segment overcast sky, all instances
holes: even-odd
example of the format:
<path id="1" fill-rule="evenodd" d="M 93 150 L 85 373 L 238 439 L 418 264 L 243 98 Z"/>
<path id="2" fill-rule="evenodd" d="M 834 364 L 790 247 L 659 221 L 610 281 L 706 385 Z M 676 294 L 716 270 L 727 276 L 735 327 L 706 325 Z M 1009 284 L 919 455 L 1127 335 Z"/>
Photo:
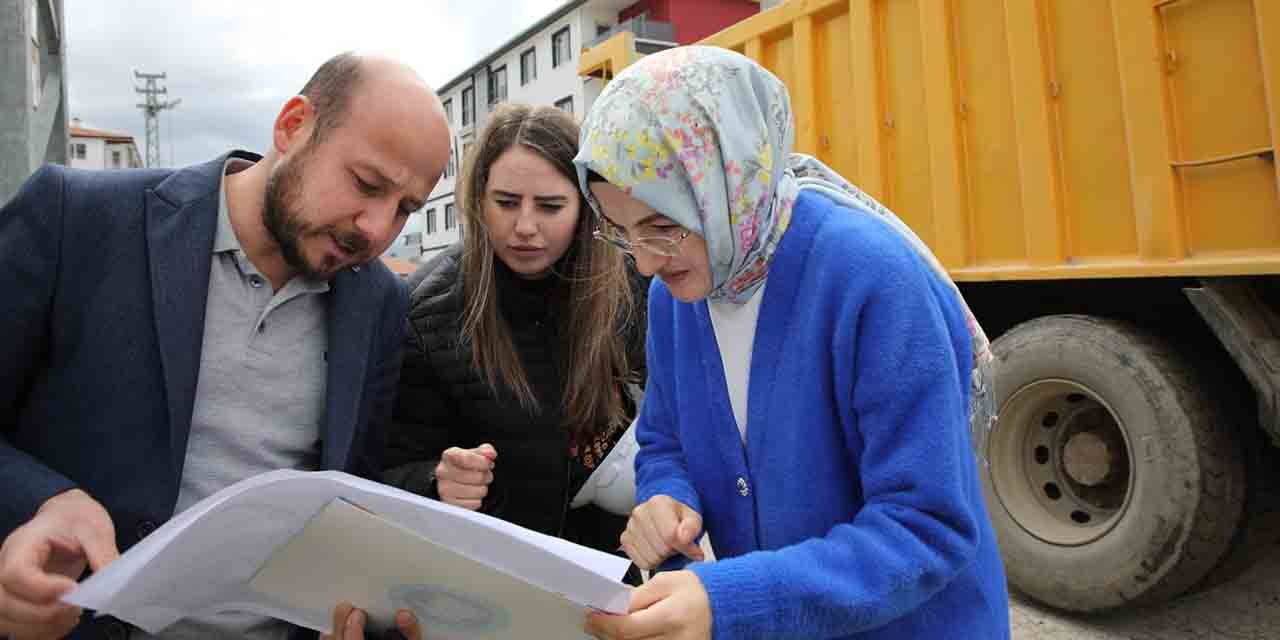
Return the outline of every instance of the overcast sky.
<path id="1" fill-rule="evenodd" d="M 564 0 L 358 0 L 332 3 L 309 0 L 264 0 L 241 2 L 218 0 L 66 0 L 69 117 L 79 117 L 85 126 L 132 134 L 145 155 L 145 128 L 131 70 L 167 73 L 169 97 L 183 100 L 177 108 L 161 114 L 161 165 L 178 166 L 204 161 L 234 147 L 261 152 L 269 140 L 270 125 L 282 103 L 298 91 L 315 68 L 333 54 L 350 49 L 385 53 L 411 64 L 435 87 L 453 78 L 513 36 L 562 4 Z"/>

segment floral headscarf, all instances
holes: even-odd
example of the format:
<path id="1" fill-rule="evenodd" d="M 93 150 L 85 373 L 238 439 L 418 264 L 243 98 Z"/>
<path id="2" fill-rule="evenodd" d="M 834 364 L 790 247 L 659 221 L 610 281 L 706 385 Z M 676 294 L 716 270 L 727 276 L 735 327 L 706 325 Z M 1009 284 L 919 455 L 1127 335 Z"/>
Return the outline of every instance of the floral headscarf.
<path id="1" fill-rule="evenodd" d="M 778 78 L 745 56 L 718 47 L 690 46 L 674 48 L 647 56 L 612 79 L 594 103 L 583 124 L 577 165 L 581 189 L 588 194 L 587 171 L 594 171 L 619 188 L 705 240 L 712 273 L 711 299 L 744 304 L 763 285 L 772 257 L 789 225 L 795 200 L 801 188 L 818 191 L 851 210 L 876 216 L 897 231 L 926 261 L 938 277 L 951 286 L 965 311 L 974 356 L 975 426 L 989 427 L 995 413 L 990 406 L 991 354 L 988 339 L 942 265 L 915 233 L 888 209 L 811 156 L 793 153 L 794 127 L 787 88 Z M 588 198 L 598 217 L 601 213 L 593 198 Z"/>

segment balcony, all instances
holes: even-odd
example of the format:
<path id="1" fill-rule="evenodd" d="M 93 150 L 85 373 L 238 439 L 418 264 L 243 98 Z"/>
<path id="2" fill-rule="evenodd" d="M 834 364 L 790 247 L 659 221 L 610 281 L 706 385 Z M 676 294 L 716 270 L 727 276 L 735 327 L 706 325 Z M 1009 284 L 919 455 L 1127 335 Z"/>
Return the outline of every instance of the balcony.
<path id="1" fill-rule="evenodd" d="M 618 33 L 627 32 L 633 33 L 637 43 L 649 43 L 675 46 L 676 41 L 673 24 L 649 19 L 643 14 L 619 23 L 590 41 L 587 48 L 593 47 L 606 41 Z"/>

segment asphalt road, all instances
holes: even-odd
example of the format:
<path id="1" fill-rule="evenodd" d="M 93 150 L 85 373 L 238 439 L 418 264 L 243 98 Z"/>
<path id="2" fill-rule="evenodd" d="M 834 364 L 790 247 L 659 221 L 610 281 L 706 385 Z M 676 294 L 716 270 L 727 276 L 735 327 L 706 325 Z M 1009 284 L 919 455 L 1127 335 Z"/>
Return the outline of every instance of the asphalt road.
<path id="1" fill-rule="evenodd" d="M 1014 640 L 1267 640 L 1280 639 L 1280 547 L 1238 578 L 1209 591 L 1188 596 L 1161 606 L 1103 617 L 1083 618 L 1065 616 L 1042 608 L 1016 593 L 1011 600 L 1011 622 Z"/>

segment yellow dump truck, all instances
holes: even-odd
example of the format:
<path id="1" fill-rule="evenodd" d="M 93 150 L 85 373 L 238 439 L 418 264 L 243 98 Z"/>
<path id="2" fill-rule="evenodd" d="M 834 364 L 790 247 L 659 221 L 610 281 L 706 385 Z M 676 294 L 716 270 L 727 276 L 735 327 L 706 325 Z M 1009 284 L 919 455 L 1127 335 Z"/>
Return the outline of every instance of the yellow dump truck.
<path id="1" fill-rule="evenodd" d="M 1277 450 L 1280 434 L 1280 218 L 1274 148 L 1280 132 L 1280 2 L 1273 0 L 792 0 L 728 28 L 704 42 L 742 52 L 777 74 L 789 86 L 797 121 L 797 148 L 825 161 L 900 214 L 947 265 L 995 342 L 999 420 L 976 444 L 987 463 L 982 478 L 1012 584 L 1034 598 L 1061 609 L 1090 612 L 1156 602 L 1229 579 L 1280 536 Z M 607 78 L 636 59 L 635 43 L 624 33 L 583 53 L 579 73 Z"/>

